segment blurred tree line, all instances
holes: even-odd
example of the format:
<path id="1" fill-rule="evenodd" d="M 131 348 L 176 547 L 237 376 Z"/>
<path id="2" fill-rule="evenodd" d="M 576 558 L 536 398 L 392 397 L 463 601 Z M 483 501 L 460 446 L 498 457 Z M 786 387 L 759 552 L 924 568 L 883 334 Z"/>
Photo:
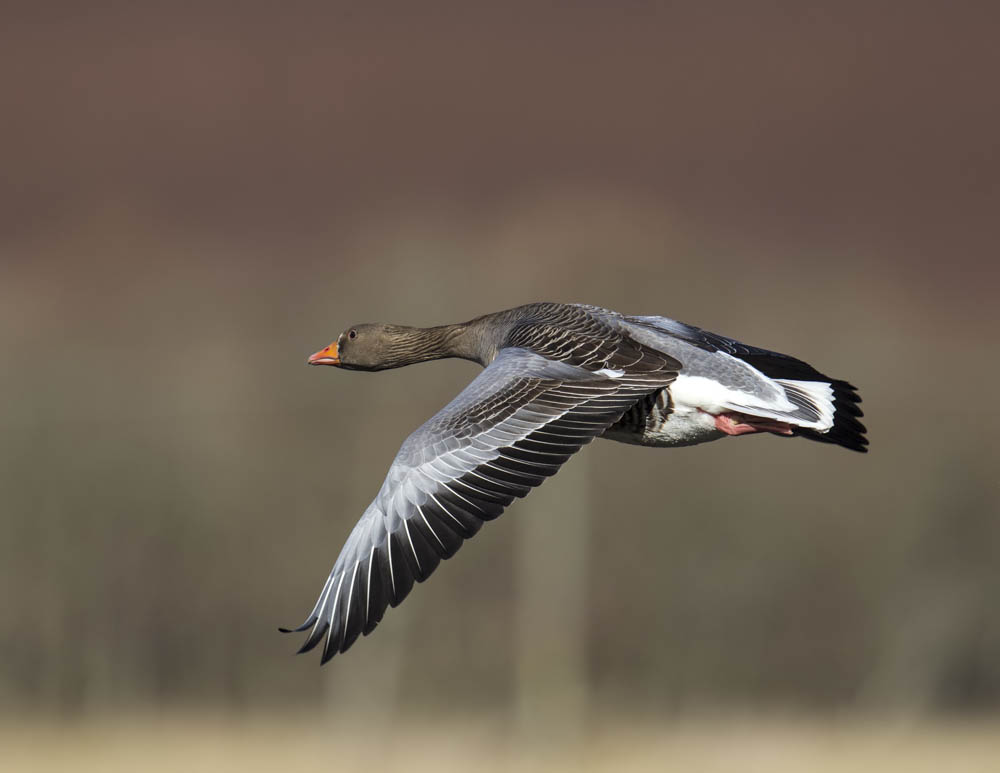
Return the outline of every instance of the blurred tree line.
<path id="1" fill-rule="evenodd" d="M 236 706 L 351 700 L 380 704 L 517 706 L 517 672 L 536 635 L 565 643 L 528 673 L 545 673 L 565 655 L 582 663 L 565 674 L 588 703 L 662 709 L 704 704 L 905 705 L 926 709 L 995 706 L 1000 685 L 995 604 L 1000 528 L 995 451 L 986 441 L 998 418 L 970 402 L 942 403 L 939 382 L 899 367 L 924 360 L 929 334 L 948 339 L 951 330 L 921 328 L 919 308 L 885 306 L 880 285 L 856 286 L 852 270 L 826 283 L 823 303 L 806 310 L 772 275 L 745 277 L 741 293 L 771 299 L 773 314 L 724 299 L 621 285 L 617 276 L 663 270 L 657 252 L 692 254 L 652 219 L 641 224 L 651 243 L 612 265 L 602 260 L 629 227 L 591 226 L 586 247 L 515 213 L 490 228 L 386 226 L 345 246 L 288 245 L 307 258 L 299 263 L 271 262 L 269 250 L 220 261 L 157 261 L 192 245 L 163 239 L 129 243 L 144 259 L 114 252 L 113 242 L 128 225 L 111 219 L 59 245 L 46 269 L 25 265 L 5 282 L 2 475 L 4 604 L 0 690 L 8 704 L 62 710 L 193 700 Z M 315 658 L 291 659 L 297 640 L 274 631 L 303 617 L 353 523 L 376 492 L 399 443 L 475 375 L 471 363 L 446 362 L 375 374 L 306 368 L 303 358 L 357 321 L 441 324 L 533 298 L 579 299 L 639 313 L 663 312 L 805 358 L 860 385 L 874 447 L 867 457 L 818 444 L 757 437 L 687 449 L 652 450 L 599 441 L 589 446 L 558 476 L 485 529 L 377 629 L 320 672 Z M 948 348 L 969 367 L 968 382 L 989 383 L 999 375 L 979 340 L 955 336 Z M 697 254 L 670 266 L 671 285 L 700 281 Z M 524 561 L 580 566 L 551 583 Z M 567 198 L 557 205 L 585 220 L 588 203 Z M 569 607 L 581 610 L 554 628 L 543 623 Z M 544 251 L 556 261 L 538 267 L 531 257 Z M 103 297 L 79 289 L 115 286 Z"/>

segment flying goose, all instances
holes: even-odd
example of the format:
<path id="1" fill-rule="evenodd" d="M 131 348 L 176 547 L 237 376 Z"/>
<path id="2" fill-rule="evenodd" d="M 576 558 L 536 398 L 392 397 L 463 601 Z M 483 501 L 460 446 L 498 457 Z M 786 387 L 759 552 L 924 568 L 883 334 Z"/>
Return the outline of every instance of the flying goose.
<path id="1" fill-rule="evenodd" d="M 866 453 L 868 442 L 855 386 L 829 378 L 799 359 L 739 342 L 665 317 L 625 315 L 590 305 L 536 303 L 486 315 L 465 323 L 426 328 L 364 323 L 348 328 L 337 340 L 308 358 L 308 364 L 374 371 L 450 357 L 472 360 L 485 367 L 460 394 L 404 441 L 376 498 L 352 530 L 307 620 L 293 631 L 310 631 L 299 652 L 307 652 L 322 643 L 322 664 L 376 628 L 388 605 L 396 606 L 446 558 L 512 502 L 555 473 L 571 455 L 596 437 L 655 447 L 692 445 L 725 437 L 765 432 L 807 438 Z"/>

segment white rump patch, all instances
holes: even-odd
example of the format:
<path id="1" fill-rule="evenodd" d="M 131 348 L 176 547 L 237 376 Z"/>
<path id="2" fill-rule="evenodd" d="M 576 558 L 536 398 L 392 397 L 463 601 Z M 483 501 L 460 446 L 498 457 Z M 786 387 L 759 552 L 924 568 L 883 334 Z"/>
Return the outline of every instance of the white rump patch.
<path id="1" fill-rule="evenodd" d="M 801 395 L 815 408 L 819 415 L 819 419 L 812 427 L 824 433 L 833 427 L 835 408 L 833 403 L 834 393 L 832 386 L 828 382 L 775 379 L 775 381 L 783 386 L 790 395 L 794 394 Z"/>
<path id="2" fill-rule="evenodd" d="M 714 415 L 727 410 L 737 410 L 737 404 L 750 413 L 754 409 L 783 411 L 794 409 L 794 405 L 784 399 L 783 393 L 777 390 L 773 390 L 781 401 L 776 404 L 765 401 L 754 395 L 725 386 L 715 379 L 681 373 L 670 387 L 670 393 L 676 406 L 682 406 L 699 409 Z"/>
<path id="3" fill-rule="evenodd" d="M 781 387 L 774 401 L 766 401 L 759 397 L 726 386 L 713 379 L 697 376 L 688 376 L 682 373 L 669 388 L 675 405 L 675 413 L 696 409 L 715 415 L 728 411 L 735 411 L 765 418 L 770 418 L 797 426 L 825 432 L 832 428 L 834 413 L 832 386 L 824 382 L 771 379 L 769 383 Z"/>

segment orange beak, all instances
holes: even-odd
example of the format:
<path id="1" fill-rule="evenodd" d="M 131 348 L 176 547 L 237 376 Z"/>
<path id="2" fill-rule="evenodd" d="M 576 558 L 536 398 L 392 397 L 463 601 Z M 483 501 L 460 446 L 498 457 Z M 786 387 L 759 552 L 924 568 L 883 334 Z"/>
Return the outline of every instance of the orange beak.
<path id="1" fill-rule="evenodd" d="M 307 363 L 311 365 L 339 365 L 340 361 L 337 342 L 334 342 L 323 349 L 313 354 L 308 358 Z"/>

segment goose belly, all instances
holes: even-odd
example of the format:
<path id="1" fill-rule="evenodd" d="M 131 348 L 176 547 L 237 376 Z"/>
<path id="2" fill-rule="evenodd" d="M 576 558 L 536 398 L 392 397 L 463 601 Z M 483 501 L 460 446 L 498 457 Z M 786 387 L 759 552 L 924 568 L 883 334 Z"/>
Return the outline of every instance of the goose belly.
<path id="1" fill-rule="evenodd" d="M 727 435 L 716 428 L 715 417 L 696 406 L 672 398 L 669 388 L 665 388 L 638 403 L 601 436 L 615 441 L 639 445 L 657 447 L 687 446 L 717 440 Z"/>

